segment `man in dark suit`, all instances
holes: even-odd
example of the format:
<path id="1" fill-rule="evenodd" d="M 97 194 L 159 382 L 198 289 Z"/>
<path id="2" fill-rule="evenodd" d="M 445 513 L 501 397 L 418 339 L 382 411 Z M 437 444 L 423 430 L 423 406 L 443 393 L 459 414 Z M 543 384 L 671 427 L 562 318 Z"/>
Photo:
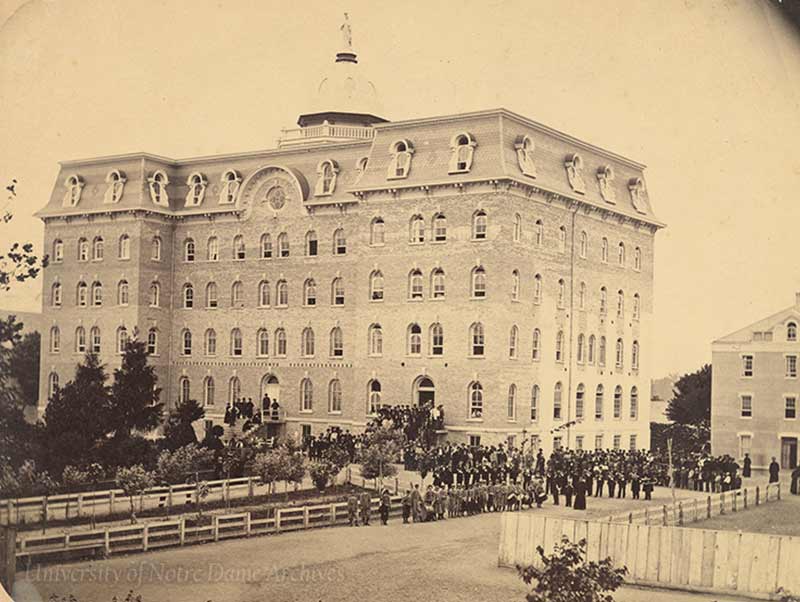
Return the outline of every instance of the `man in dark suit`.
<path id="1" fill-rule="evenodd" d="M 769 466 L 769 483 L 775 483 L 779 481 L 780 467 L 775 458 L 773 456 L 771 462 Z"/>

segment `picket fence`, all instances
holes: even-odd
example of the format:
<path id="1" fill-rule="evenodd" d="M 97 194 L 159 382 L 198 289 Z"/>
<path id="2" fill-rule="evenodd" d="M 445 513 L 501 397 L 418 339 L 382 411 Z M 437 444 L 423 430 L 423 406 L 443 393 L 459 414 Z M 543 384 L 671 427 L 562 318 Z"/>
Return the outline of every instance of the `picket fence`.
<path id="1" fill-rule="evenodd" d="M 346 524 L 348 520 L 347 502 L 276 509 L 273 518 L 253 518 L 250 512 L 231 514 L 211 515 L 211 525 L 189 525 L 186 518 L 113 527 L 103 529 L 17 537 L 16 554 L 17 561 L 29 562 L 34 559 L 53 561 L 98 553 L 106 556 L 118 553 L 144 552 L 166 547 L 191 545 L 219 541 L 223 539 L 247 537 Z M 393 496 L 390 516 L 397 516 L 401 511 L 401 496 Z M 379 498 L 374 498 L 371 504 L 371 517 L 376 520 Z"/>
<path id="2" fill-rule="evenodd" d="M 652 524 L 636 518 L 632 521 L 609 517 L 605 519 L 579 520 L 548 517 L 535 513 L 504 513 L 501 518 L 501 533 L 498 564 L 513 568 L 516 564 L 542 566 L 536 547 L 541 546 L 546 554 L 551 554 L 563 536 L 574 542 L 585 539 L 587 543 L 587 560 L 598 561 L 610 556 L 615 567 L 627 567 L 626 583 L 770 599 L 781 589 L 792 592 L 800 592 L 800 573 L 796 566 L 796 559 L 800 557 L 800 538 L 762 534 L 664 526 L 664 512 L 663 507 L 659 517 L 660 525 Z M 704 511 L 697 515 L 699 521 L 708 517 L 707 496 Z M 777 488 L 769 486 L 765 498 L 773 489 L 777 500 Z M 713 503 L 722 500 L 718 493 Z M 727 512 L 732 505 L 722 510 Z"/>

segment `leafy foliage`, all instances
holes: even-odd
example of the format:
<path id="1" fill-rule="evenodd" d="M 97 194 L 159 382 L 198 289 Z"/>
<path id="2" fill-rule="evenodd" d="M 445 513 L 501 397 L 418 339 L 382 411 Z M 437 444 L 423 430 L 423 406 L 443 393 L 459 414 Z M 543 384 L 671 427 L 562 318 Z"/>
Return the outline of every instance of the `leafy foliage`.
<path id="1" fill-rule="evenodd" d="M 174 450 L 187 445 L 197 443 L 197 438 L 193 423 L 204 418 L 205 412 L 195 399 L 189 399 L 184 401 L 180 401 L 169 414 L 164 429 L 164 445 L 167 449 Z"/>
<path id="2" fill-rule="evenodd" d="M 314 461 L 309 464 L 309 475 L 316 488 L 321 492 L 323 492 L 330 482 L 339 472 L 340 468 L 328 460 L 322 459 L 323 460 Z"/>
<path id="3" fill-rule="evenodd" d="M 115 480 L 118 487 L 129 497 L 131 521 L 132 524 L 136 522 L 135 511 L 135 496 L 139 496 L 143 494 L 145 490 L 153 486 L 155 482 L 153 476 L 141 465 L 135 465 L 128 468 L 118 468 Z"/>
<path id="4" fill-rule="evenodd" d="M 695 454 L 707 452 L 710 439 L 710 431 L 709 424 L 705 422 L 697 425 L 676 423 L 663 424 L 659 423 L 651 423 L 650 427 L 651 435 L 651 451 L 660 453 L 666 456 L 667 452 L 667 441 L 672 438 L 673 458 L 687 458 Z"/>
<path id="5" fill-rule="evenodd" d="M 546 556 L 542 547 L 537 545 L 537 552 L 542 564 L 541 570 L 533 565 L 517 567 L 518 573 L 524 582 L 528 585 L 535 581 L 536 585 L 526 596 L 527 602 L 613 602 L 613 596 L 605 592 L 614 592 L 622 583 L 628 568 L 614 568 L 610 558 L 606 558 L 600 562 L 586 561 L 586 540 L 582 539 L 577 543 L 570 542 L 564 535 L 552 555 Z"/>
<path id="6" fill-rule="evenodd" d="M 706 364 L 695 372 L 683 375 L 674 385 L 674 397 L 669 401 L 666 411 L 667 417 L 671 420 L 683 424 L 698 424 L 710 422 L 711 410 L 711 394 L 712 368 L 710 364 Z"/>
<path id="7" fill-rule="evenodd" d="M 121 367 L 114 371 L 114 379 L 109 400 L 109 417 L 108 429 L 113 432 L 115 438 L 128 438 L 132 431 L 147 432 L 152 430 L 160 424 L 163 416 L 163 404 L 159 400 L 161 390 L 158 386 L 154 367 L 147 362 L 148 355 L 145 342 L 132 338 L 127 344 L 122 357 Z"/>
<path id="8" fill-rule="evenodd" d="M 40 351 L 41 337 L 39 331 L 25 333 L 20 340 L 12 346 L 10 356 L 10 365 L 11 375 L 18 385 L 19 401 L 25 405 L 36 405 L 38 399 L 39 391 Z"/>
<path id="9" fill-rule="evenodd" d="M 159 454 L 156 464 L 156 473 L 158 480 L 165 484 L 172 484 L 184 482 L 195 473 L 210 466 L 213 462 L 213 453 L 209 450 L 203 449 L 195 444 L 190 444 L 172 451 L 166 449 Z"/>
<path id="10" fill-rule="evenodd" d="M 37 457 L 36 440 L 36 428 L 26 421 L 24 411 L 31 379 L 30 375 L 22 373 L 22 369 L 34 369 L 27 360 L 32 352 L 36 337 L 20 335 L 23 325 L 12 315 L 5 319 L 0 319 L 0 458 L 18 468 L 26 459 Z M 35 388 L 38 388 L 38 354 L 35 363 L 36 367 Z M 34 403 L 39 391 L 34 391 Z"/>
<path id="11" fill-rule="evenodd" d="M 393 463 L 397 461 L 404 436 L 397 430 L 381 427 L 371 432 L 365 444 L 359 454 L 358 461 L 361 465 L 362 476 L 367 479 L 373 479 L 381 477 L 390 477 L 396 474 L 397 470 Z"/>

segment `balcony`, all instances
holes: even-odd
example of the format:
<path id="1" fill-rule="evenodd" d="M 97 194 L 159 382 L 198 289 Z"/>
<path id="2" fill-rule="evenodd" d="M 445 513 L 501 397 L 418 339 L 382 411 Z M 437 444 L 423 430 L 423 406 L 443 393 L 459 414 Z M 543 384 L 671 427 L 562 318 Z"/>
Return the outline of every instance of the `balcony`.
<path id="1" fill-rule="evenodd" d="M 374 131 L 372 127 L 368 127 L 348 125 L 334 125 L 324 122 L 323 124 L 306 127 L 287 129 L 283 129 L 278 144 L 278 148 L 284 148 L 302 145 L 312 145 L 347 141 L 370 140 L 374 137 Z"/>

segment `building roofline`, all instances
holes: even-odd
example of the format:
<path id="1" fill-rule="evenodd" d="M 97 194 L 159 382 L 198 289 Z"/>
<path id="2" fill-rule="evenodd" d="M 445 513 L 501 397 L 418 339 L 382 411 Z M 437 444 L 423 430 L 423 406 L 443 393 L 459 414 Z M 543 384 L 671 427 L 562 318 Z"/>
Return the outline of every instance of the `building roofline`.
<path id="1" fill-rule="evenodd" d="M 712 341 L 712 345 L 729 345 L 738 344 L 751 341 L 726 341 L 726 339 L 735 335 L 740 332 L 748 330 L 752 328 L 756 325 L 763 322 L 770 322 L 776 319 L 782 315 L 794 310 L 800 319 L 800 312 L 797 308 L 797 305 L 792 305 L 773 313 L 763 318 L 754 321 L 748 324 Z"/>

